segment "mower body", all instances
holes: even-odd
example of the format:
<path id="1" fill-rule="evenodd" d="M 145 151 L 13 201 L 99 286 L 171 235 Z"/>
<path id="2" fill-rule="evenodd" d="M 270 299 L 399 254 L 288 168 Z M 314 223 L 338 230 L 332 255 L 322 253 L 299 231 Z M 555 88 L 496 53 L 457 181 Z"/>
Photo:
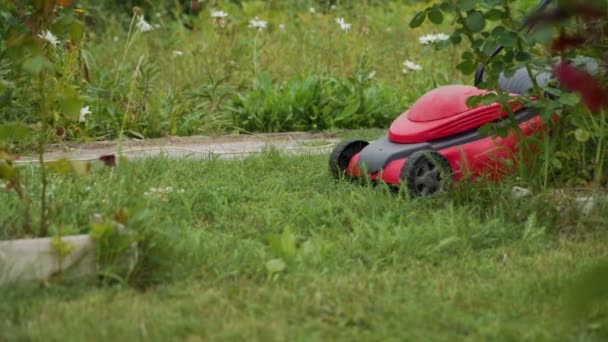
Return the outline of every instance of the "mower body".
<path id="1" fill-rule="evenodd" d="M 469 97 L 483 95 L 488 92 L 472 86 L 453 85 L 438 88 L 426 93 L 408 110 L 395 119 L 391 125 L 386 136 L 371 143 L 360 140 L 351 140 L 340 143 L 334 150 L 330 159 L 330 168 L 334 176 L 363 177 L 398 186 L 405 181 L 412 194 L 427 195 L 440 189 L 445 181 L 459 181 L 464 178 L 471 179 L 483 176 L 493 180 L 499 180 L 501 176 L 512 171 L 518 147 L 518 137 L 515 132 L 511 132 L 504 138 L 492 135 L 481 135 L 478 128 L 488 123 L 505 123 L 509 114 L 498 103 L 468 108 L 466 102 Z M 542 123 L 537 110 L 525 107 L 515 102 L 509 105 L 523 134 L 528 136 L 542 130 Z"/>

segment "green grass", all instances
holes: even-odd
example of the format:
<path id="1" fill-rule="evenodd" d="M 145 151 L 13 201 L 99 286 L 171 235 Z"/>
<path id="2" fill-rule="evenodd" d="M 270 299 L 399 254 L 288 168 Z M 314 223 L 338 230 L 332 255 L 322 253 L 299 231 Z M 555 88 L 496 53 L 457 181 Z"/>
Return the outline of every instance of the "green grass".
<path id="1" fill-rule="evenodd" d="M 255 340 L 599 340 L 608 336 L 608 307 L 600 302 L 574 321 L 567 314 L 568 294 L 577 275 L 606 258 L 605 206 L 584 217 L 558 208 L 546 193 L 515 201 L 508 194 L 514 179 L 492 187 L 466 187 L 451 195 L 412 200 L 385 187 L 333 180 L 328 174 L 326 156 L 285 156 L 273 150 L 241 161 L 153 159 L 122 164 L 119 168 L 81 177 L 52 177 L 52 203 L 55 224 L 87 233 L 90 216 L 96 213 L 109 220 L 120 209 L 128 213 L 127 225 L 140 235 L 141 259 L 133 273 L 119 280 L 104 278 L 99 281 L 51 284 L 41 288 L 35 284 L 0 288 L 0 340 L 134 340 L 138 339 Z M 11 193 L 0 193 L 0 227 L 19 226 L 19 204 Z M 173 193 L 146 197 L 151 188 L 173 187 Z M 286 268 L 269 270 L 267 262 L 280 259 Z M 34 169 L 23 169 L 35 177 Z"/>

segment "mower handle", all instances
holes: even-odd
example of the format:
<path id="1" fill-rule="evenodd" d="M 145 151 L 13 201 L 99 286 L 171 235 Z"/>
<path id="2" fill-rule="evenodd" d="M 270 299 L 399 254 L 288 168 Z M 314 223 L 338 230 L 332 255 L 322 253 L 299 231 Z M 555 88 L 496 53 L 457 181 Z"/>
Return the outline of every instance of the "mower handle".
<path id="1" fill-rule="evenodd" d="M 477 86 L 483 82 L 483 78 L 485 70 L 485 64 L 480 64 L 477 69 L 475 73 L 474 85 Z M 533 13 L 537 13 L 545 9 L 553 0 L 541 0 L 532 12 Z M 522 29 L 527 27 L 527 32 L 529 32 L 533 29 L 533 25 L 529 23 L 530 16 L 524 19 L 522 25 Z M 499 54 L 504 48 L 504 46 L 499 44 L 492 54 L 489 57 L 489 59 L 493 58 Z"/>

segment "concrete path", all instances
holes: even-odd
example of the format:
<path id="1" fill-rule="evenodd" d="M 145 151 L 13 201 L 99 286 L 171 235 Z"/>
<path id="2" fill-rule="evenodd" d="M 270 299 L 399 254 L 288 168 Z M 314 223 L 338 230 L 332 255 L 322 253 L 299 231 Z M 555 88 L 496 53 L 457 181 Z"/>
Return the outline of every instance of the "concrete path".
<path id="1" fill-rule="evenodd" d="M 227 158 L 237 158 L 257 154 L 268 148 L 276 148 L 287 153 L 297 154 L 308 153 L 329 153 L 338 141 L 337 135 L 318 133 L 295 132 L 291 133 L 262 134 L 252 135 L 175 137 L 141 140 L 128 140 L 119 145 L 116 141 L 107 141 L 84 143 L 74 143 L 49 145 L 44 157 L 44 161 L 53 161 L 63 158 L 67 158 L 71 160 L 93 160 L 105 155 L 120 155 L 130 158 L 137 158 L 163 155 L 175 157 L 206 158 L 210 157 Z M 14 164 L 38 164 L 38 156 L 29 155 L 20 157 Z"/>

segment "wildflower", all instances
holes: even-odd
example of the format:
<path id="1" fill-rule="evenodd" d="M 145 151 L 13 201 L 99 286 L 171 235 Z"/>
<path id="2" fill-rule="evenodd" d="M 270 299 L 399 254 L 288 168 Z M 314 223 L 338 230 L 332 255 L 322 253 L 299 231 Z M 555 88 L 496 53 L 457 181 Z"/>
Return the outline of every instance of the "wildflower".
<path id="1" fill-rule="evenodd" d="M 157 188 L 151 187 L 148 191 L 144 192 L 144 196 L 149 196 L 158 195 L 160 196 L 167 195 L 174 192 L 174 189 L 170 186 L 168 186 L 164 188 Z M 186 191 L 183 189 L 179 189 L 175 192 L 179 193 L 183 193 Z"/>
<path id="2" fill-rule="evenodd" d="M 451 37 L 448 35 L 443 33 L 439 33 L 437 34 L 429 34 L 419 37 L 419 42 L 424 45 L 436 43 L 436 42 L 448 40 Z"/>
<path id="3" fill-rule="evenodd" d="M 309 10 L 310 13 L 312 14 L 316 13 L 316 11 L 314 7 L 310 7 Z"/>
<path id="4" fill-rule="evenodd" d="M 154 29 L 154 27 L 147 22 L 145 20 L 143 15 L 139 15 L 137 18 L 138 21 L 137 21 L 136 25 L 137 29 L 141 32 L 146 32 L 150 31 Z"/>
<path id="5" fill-rule="evenodd" d="M 155 24 L 154 27 L 155 29 L 159 29 L 161 27 L 160 24 Z"/>
<path id="6" fill-rule="evenodd" d="M 336 10 L 337 7 L 335 7 L 337 6 L 332 4 L 330 7 L 330 10 Z"/>
<path id="7" fill-rule="evenodd" d="M 57 37 L 51 32 L 49 30 L 45 30 L 41 33 L 43 34 L 37 34 L 39 35 L 37 36 L 46 41 L 55 47 L 57 47 L 59 43 L 59 41 Z"/>
<path id="8" fill-rule="evenodd" d="M 350 29 L 352 25 L 350 23 L 346 23 L 344 19 L 345 18 L 338 17 L 335 21 L 340 27 L 343 31 L 348 32 Z"/>
<path id="9" fill-rule="evenodd" d="M 256 17 L 250 21 L 248 27 L 258 29 L 259 32 L 267 27 L 267 21 L 261 20 L 257 18 L 259 17 Z"/>
<path id="10" fill-rule="evenodd" d="M 225 12 L 220 10 L 220 11 L 215 10 L 211 12 L 211 17 L 217 19 L 219 19 L 227 17 L 229 15 Z"/>
<path id="11" fill-rule="evenodd" d="M 376 73 L 376 71 L 374 70 L 372 71 L 368 74 L 367 79 L 371 79 L 375 77 Z"/>
<path id="12" fill-rule="evenodd" d="M 79 122 L 84 123 L 86 120 L 86 116 L 92 113 L 91 112 L 89 109 L 89 106 L 84 106 L 86 107 L 81 108 L 79 118 Z"/>
<path id="13" fill-rule="evenodd" d="M 414 71 L 418 71 L 422 70 L 422 67 L 420 65 L 416 64 L 415 63 L 408 60 L 406 60 L 403 64 L 405 67 L 409 69 Z M 407 69 L 405 69 L 401 70 L 405 73 L 407 72 Z"/>
<path id="14" fill-rule="evenodd" d="M 278 26 L 280 30 L 285 30 L 285 25 L 283 24 L 281 24 Z"/>
<path id="15" fill-rule="evenodd" d="M 174 50 L 172 53 L 172 57 L 175 58 L 183 55 L 183 52 L 178 50 Z"/>

